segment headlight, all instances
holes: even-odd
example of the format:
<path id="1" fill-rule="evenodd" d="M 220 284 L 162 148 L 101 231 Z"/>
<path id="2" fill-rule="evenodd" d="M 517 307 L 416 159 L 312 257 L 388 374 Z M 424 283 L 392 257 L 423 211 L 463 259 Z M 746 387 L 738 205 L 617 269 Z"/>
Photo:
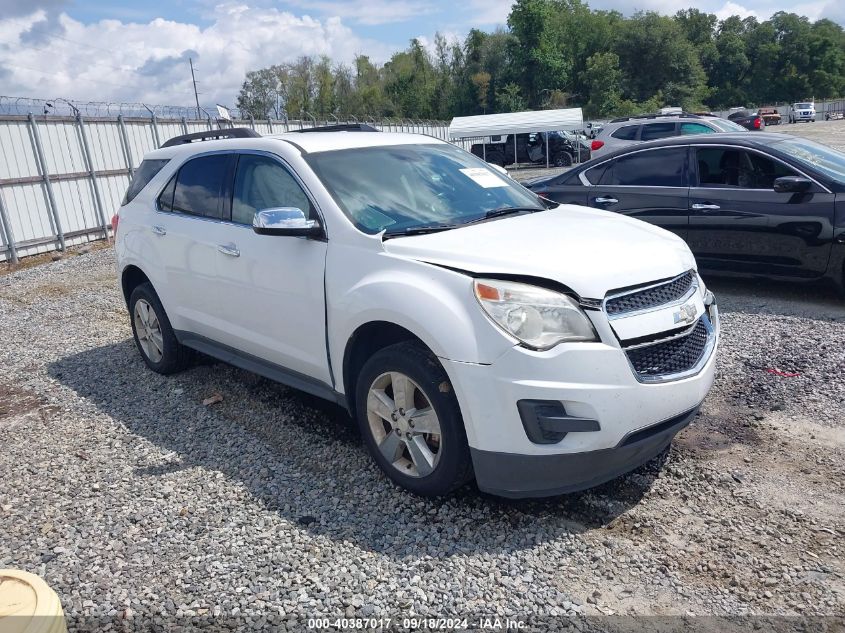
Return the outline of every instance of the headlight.
<path id="1" fill-rule="evenodd" d="M 546 350 L 562 342 L 578 342 L 598 340 L 591 322 L 576 302 L 566 295 L 539 287 L 521 283 L 488 279 L 476 279 L 474 283 L 474 292 L 481 306 L 496 324 L 527 346 L 539 350 Z"/>

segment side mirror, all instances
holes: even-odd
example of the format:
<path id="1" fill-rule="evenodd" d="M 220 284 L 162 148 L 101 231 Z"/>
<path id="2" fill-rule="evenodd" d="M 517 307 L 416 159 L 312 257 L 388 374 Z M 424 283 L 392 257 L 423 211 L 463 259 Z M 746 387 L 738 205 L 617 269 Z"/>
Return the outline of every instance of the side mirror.
<path id="1" fill-rule="evenodd" d="M 780 193 L 803 193 L 810 189 L 813 183 L 809 179 L 797 176 L 787 176 L 775 179 L 773 187 L 774 191 Z"/>
<path id="2" fill-rule="evenodd" d="M 294 207 L 278 207 L 258 211 L 255 215 L 253 221 L 253 229 L 255 233 L 263 235 L 291 236 L 314 237 L 321 234 L 321 226 L 317 220 L 309 220 L 301 209 Z"/>

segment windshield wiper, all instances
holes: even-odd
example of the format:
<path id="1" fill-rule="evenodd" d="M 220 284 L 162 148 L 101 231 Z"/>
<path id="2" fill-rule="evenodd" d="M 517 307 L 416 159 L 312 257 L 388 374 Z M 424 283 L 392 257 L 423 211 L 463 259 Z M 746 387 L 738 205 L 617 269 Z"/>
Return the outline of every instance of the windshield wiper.
<path id="1" fill-rule="evenodd" d="M 408 227 L 400 230 L 390 231 L 385 231 L 382 239 L 388 239 L 393 237 L 402 236 L 418 235 L 448 230 L 456 228 L 460 225 L 443 223 L 438 223 L 436 224 L 432 224 Z"/>
<path id="2" fill-rule="evenodd" d="M 501 207 L 486 212 L 485 215 L 465 222 L 464 224 L 472 224 L 482 222 L 491 219 L 504 216 L 525 213 L 532 213 L 545 210 L 543 208 L 529 207 Z"/>

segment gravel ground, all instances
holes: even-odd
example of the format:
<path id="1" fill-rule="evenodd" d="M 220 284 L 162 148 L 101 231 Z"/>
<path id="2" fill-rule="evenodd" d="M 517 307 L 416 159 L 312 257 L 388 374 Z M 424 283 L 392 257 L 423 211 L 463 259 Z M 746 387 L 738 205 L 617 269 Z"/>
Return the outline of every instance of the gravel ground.
<path id="1" fill-rule="evenodd" d="M 718 380 L 700 415 L 664 455 L 631 474 L 592 491 L 548 500 L 509 502 L 483 495 L 471 485 L 444 500 L 422 500 L 393 487 L 369 459 L 350 421 L 339 410 L 245 372 L 208 361 L 172 378 L 148 372 L 132 344 L 127 313 L 115 284 L 113 251 L 103 250 L 0 276 L 0 567 L 20 567 L 46 577 L 71 616 L 160 617 L 196 614 L 254 616 L 258 625 L 291 615 L 376 616 L 467 614 L 765 614 L 842 615 L 845 611 L 845 382 L 845 302 L 824 288 L 713 281 L 724 319 Z M 223 402 L 203 407 L 202 400 L 217 392 Z M 783 378 L 767 368 L 800 374 Z"/>

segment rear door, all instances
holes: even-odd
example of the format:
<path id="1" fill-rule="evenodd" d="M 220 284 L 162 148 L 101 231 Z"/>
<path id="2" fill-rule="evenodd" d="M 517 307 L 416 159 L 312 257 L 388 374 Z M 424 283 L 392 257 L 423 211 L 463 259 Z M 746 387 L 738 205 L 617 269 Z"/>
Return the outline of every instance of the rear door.
<path id="1" fill-rule="evenodd" d="M 193 158 L 184 163 L 157 198 L 158 209 L 150 228 L 159 246 L 158 250 L 167 281 L 158 290 L 175 329 L 190 332 L 217 339 L 222 331 L 218 310 L 216 270 L 216 248 L 224 236 L 222 221 L 225 202 L 224 192 L 234 158 L 231 153 L 214 153 Z"/>
<path id="2" fill-rule="evenodd" d="M 694 163 L 693 186 L 690 190 L 690 221 L 688 242 L 702 268 L 725 272 L 811 278 L 824 275 L 830 255 L 833 230 L 834 195 L 816 183 L 804 194 L 774 192 L 773 181 L 780 176 L 802 176 L 795 169 L 780 160 L 758 151 L 734 146 L 707 145 L 694 148 Z"/>
<path id="3" fill-rule="evenodd" d="M 684 145 L 634 151 L 597 166 L 586 173 L 588 181 L 598 183 L 588 189 L 587 204 L 593 207 L 613 211 L 655 224 L 686 239 L 688 220 L 688 178 L 687 169 L 689 148 Z"/>

